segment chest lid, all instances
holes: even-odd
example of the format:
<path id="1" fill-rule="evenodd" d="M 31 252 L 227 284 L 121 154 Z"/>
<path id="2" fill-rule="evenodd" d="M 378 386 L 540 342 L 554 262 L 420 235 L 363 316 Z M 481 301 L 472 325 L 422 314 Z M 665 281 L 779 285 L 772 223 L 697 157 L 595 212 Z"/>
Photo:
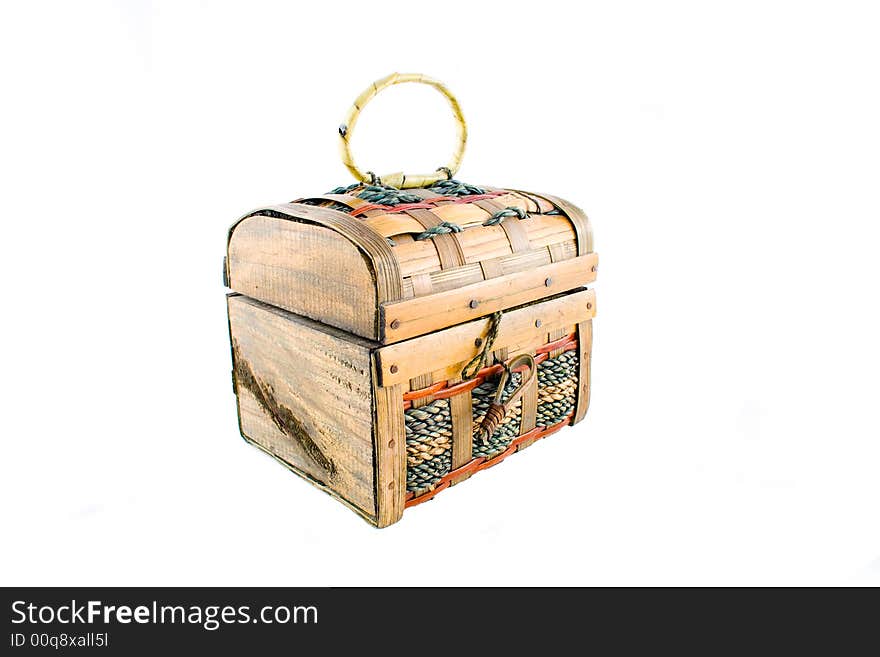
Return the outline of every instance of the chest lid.
<path id="1" fill-rule="evenodd" d="M 394 343 L 581 287 L 596 279 L 597 260 L 587 215 L 571 203 L 550 195 L 466 184 L 453 179 L 465 147 L 466 129 L 457 100 L 439 83 L 422 76 L 393 74 L 377 82 L 360 95 L 338 130 L 344 163 L 361 182 L 318 196 L 258 209 L 241 218 L 229 231 L 225 269 L 228 286 L 238 293 L 384 344 Z M 450 162 L 433 174 L 377 176 L 356 167 L 348 145 L 360 110 L 381 89 L 400 82 L 423 82 L 440 90 L 449 101 L 459 126 L 459 144 Z"/>

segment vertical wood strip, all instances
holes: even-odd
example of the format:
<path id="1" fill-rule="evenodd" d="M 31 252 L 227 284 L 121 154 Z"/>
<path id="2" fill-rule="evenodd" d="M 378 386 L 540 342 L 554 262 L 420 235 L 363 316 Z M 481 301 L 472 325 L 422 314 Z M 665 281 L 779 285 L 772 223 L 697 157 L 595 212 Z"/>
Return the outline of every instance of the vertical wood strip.
<path id="1" fill-rule="evenodd" d="M 562 338 L 568 335 L 569 327 L 560 327 L 560 328 L 549 331 L 548 336 L 548 342 L 553 342 Z M 554 350 L 549 353 L 549 358 L 555 358 L 562 353 L 562 347 Z"/>
<path id="2" fill-rule="evenodd" d="M 472 397 L 470 390 L 453 396 L 449 398 L 453 437 L 452 456 L 452 469 L 457 468 L 469 462 L 472 458 L 473 424 Z"/>
<path id="3" fill-rule="evenodd" d="M 410 278 L 413 290 L 413 295 L 416 297 L 430 295 L 433 291 L 433 284 L 432 279 L 429 273 L 421 273 L 412 275 Z"/>
<path id="4" fill-rule="evenodd" d="M 452 233 L 440 234 L 430 238 L 436 250 L 442 269 L 449 269 L 461 266 L 465 264 L 464 256 L 460 244 Z M 406 214 L 414 218 L 426 229 L 439 225 L 443 221 L 430 210 L 417 208 L 404 211 Z"/>
<path id="5" fill-rule="evenodd" d="M 402 399 L 403 390 L 401 384 L 383 388 L 379 386 L 376 365 L 376 360 L 374 355 L 372 367 L 373 392 L 375 403 L 375 424 L 374 435 L 377 526 L 381 528 L 393 524 L 401 519 L 404 510 L 406 486 L 406 457 L 405 422 Z"/>
<path id="6" fill-rule="evenodd" d="M 527 233 L 517 218 L 509 218 L 502 221 L 500 225 L 506 235 L 512 251 L 514 253 L 530 250 L 531 246 Z M 506 206 L 492 199 L 476 201 L 473 204 L 479 207 L 492 215 L 496 212 L 503 210 Z"/>
<path id="7" fill-rule="evenodd" d="M 497 258 L 481 261 L 480 265 L 484 279 L 496 278 L 503 275 L 504 271 L 502 265 L 501 260 Z"/>
<path id="8" fill-rule="evenodd" d="M 522 220 L 515 218 L 509 218 L 500 224 L 506 235 L 510 244 L 511 249 L 514 253 L 526 251 L 530 250 L 531 244 L 528 234 L 520 222 Z"/>
<path id="9" fill-rule="evenodd" d="M 410 379 L 410 391 L 416 391 L 427 387 L 433 384 L 434 380 L 431 373 L 426 373 Z M 424 395 L 426 396 L 412 400 L 412 407 L 417 408 L 426 405 L 434 400 L 434 395 Z"/>
<path id="10" fill-rule="evenodd" d="M 583 419 L 589 406 L 590 396 L 590 375 L 592 340 L 592 319 L 577 324 L 579 355 L 578 378 L 578 394 L 572 425 Z"/>
<path id="11" fill-rule="evenodd" d="M 557 262 L 574 256 L 574 254 L 570 255 L 569 256 L 563 243 L 553 243 L 548 246 L 551 262 Z"/>
<path id="12" fill-rule="evenodd" d="M 535 428 L 536 424 L 536 415 L 538 399 L 538 378 L 537 372 L 525 389 L 521 398 L 522 402 L 521 411 L 520 434 L 521 436 Z M 528 444 L 535 441 L 525 441 L 519 449 L 523 449 Z M 534 349 L 530 352 L 534 357 Z"/>

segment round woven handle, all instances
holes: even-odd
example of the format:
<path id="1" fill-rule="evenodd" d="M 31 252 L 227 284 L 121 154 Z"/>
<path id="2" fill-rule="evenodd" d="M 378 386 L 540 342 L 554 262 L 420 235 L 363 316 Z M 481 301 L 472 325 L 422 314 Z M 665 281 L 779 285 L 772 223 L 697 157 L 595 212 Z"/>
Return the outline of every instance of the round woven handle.
<path id="1" fill-rule="evenodd" d="M 413 188 L 429 186 L 439 181 L 452 178 L 459 168 L 464 153 L 467 137 L 467 126 L 457 99 L 441 82 L 420 74 L 409 74 L 393 73 L 373 83 L 357 97 L 339 128 L 340 146 L 342 161 L 355 178 L 362 182 L 374 182 L 377 177 L 370 172 L 364 172 L 355 163 L 350 148 L 350 141 L 360 112 L 380 91 L 392 85 L 411 82 L 429 85 L 444 95 L 452 108 L 458 130 L 458 143 L 450 161 L 431 174 L 411 175 L 400 173 L 389 174 L 377 178 L 384 184 L 398 188 Z"/>

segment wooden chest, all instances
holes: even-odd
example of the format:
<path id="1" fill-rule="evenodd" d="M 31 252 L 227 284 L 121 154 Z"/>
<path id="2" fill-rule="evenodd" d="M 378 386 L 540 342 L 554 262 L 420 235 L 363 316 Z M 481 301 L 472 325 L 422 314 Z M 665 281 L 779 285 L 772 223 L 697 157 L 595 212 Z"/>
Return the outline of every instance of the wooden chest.
<path id="1" fill-rule="evenodd" d="M 321 196 L 254 210 L 230 228 L 225 266 L 233 371 L 241 435 L 381 528 L 397 521 L 405 511 L 584 416 L 589 403 L 590 361 L 595 295 L 587 286 L 596 278 L 597 263 L 589 222 L 581 209 L 551 195 L 463 184 L 450 177 L 412 190 L 362 182 Z"/>

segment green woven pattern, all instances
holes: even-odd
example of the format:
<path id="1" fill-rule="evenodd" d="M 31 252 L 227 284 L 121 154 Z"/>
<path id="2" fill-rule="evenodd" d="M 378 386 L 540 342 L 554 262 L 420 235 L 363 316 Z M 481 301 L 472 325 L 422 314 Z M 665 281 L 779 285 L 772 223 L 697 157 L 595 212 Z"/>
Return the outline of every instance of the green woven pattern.
<path id="1" fill-rule="evenodd" d="M 418 203 L 422 201 L 422 198 L 406 191 L 378 184 L 364 185 L 364 189 L 356 194 L 358 198 L 380 205 L 390 206 L 394 206 L 405 203 Z"/>
<path id="2" fill-rule="evenodd" d="M 407 191 L 384 185 L 377 181 L 373 183 L 356 183 L 346 186 L 342 186 L 335 188 L 328 193 L 333 194 L 349 194 L 361 188 L 355 195 L 359 198 L 373 203 L 390 206 L 394 206 L 403 203 L 417 203 L 423 200 L 419 197 Z M 444 196 L 458 196 L 481 195 L 487 193 L 484 189 L 452 179 L 441 181 L 426 189 Z"/>
<path id="3" fill-rule="evenodd" d="M 456 224 L 444 221 L 427 229 L 413 238 L 417 241 L 420 241 L 434 237 L 438 235 L 452 233 L 458 233 L 462 232 L 462 228 Z"/>
<path id="4" fill-rule="evenodd" d="M 457 196 L 480 195 L 485 194 L 487 191 L 474 185 L 467 184 L 454 179 L 441 181 L 436 183 L 427 189 L 445 196 Z"/>
<path id="5" fill-rule="evenodd" d="M 542 427 L 551 426 L 560 422 L 573 411 L 576 402 L 578 381 L 577 373 L 578 369 L 578 356 L 575 350 L 564 352 L 555 358 L 551 358 L 538 365 L 538 399 L 536 425 Z"/>
<path id="6" fill-rule="evenodd" d="M 405 410 L 405 428 L 407 459 L 407 490 L 418 494 L 432 488 L 451 468 L 452 427 L 448 399 L 434 401 L 422 407 Z"/>
<path id="7" fill-rule="evenodd" d="M 498 380 L 496 376 L 472 390 L 473 425 L 473 457 L 483 456 L 489 458 L 505 450 L 514 439 L 519 436 L 522 402 L 516 402 L 505 417 L 503 422 L 485 444 L 479 437 L 478 430 L 481 422 L 494 398 L 497 388 Z M 501 403 L 505 403 L 518 386 L 521 380 L 521 374 L 512 372 L 502 396 Z"/>
<path id="8" fill-rule="evenodd" d="M 490 218 L 483 222 L 482 226 L 493 226 L 501 224 L 506 218 L 512 217 L 516 217 L 521 220 L 526 219 L 529 217 L 528 213 L 520 208 L 510 206 L 494 213 Z"/>

